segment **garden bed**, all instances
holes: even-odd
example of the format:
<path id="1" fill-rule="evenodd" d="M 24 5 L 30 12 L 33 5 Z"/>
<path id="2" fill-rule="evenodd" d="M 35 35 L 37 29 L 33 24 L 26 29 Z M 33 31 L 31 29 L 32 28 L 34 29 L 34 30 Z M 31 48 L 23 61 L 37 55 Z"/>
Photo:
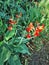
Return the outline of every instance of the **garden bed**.
<path id="1" fill-rule="evenodd" d="M 4 1 L 6 0 L 0 0 L 0 65 L 49 65 L 49 0 L 45 1 L 46 0 L 10 0 Z"/>

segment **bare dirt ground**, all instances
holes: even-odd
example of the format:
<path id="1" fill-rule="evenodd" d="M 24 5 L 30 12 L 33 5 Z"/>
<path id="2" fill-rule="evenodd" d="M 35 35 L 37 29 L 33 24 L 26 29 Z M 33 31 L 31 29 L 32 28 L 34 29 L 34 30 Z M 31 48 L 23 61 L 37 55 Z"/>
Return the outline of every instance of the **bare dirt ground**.
<path id="1" fill-rule="evenodd" d="M 49 41 L 39 52 L 35 52 L 31 55 L 31 59 L 29 60 L 29 64 L 27 65 L 49 65 Z"/>

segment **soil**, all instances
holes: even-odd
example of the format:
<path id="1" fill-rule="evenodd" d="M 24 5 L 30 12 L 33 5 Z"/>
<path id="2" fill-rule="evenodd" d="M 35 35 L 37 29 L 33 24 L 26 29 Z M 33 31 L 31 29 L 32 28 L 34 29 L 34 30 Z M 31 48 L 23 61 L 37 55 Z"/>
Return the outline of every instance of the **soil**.
<path id="1" fill-rule="evenodd" d="M 31 59 L 29 61 L 28 65 L 49 65 L 49 42 L 43 47 L 45 48 L 43 48 L 38 52 L 33 52 L 32 56 L 31 54 Z"/>

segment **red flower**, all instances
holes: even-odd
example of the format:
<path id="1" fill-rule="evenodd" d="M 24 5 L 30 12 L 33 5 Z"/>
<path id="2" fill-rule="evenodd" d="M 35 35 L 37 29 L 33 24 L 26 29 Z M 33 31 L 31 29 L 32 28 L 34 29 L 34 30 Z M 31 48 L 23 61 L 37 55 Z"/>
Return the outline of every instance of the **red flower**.
<path id="1" fill-rule="evenodd" d="M 26 37 L 28 38 L 31 38 L 31 35 L 29 34 L 28 33 Z"/>
<path id="2" fill-rule="evenodd" d="M 40 32 L 42 32 L 42 28 L 41 30 L 38 26 L 36 29 L 37 30 Z"/>
<path id="3" fill-rule="evenodd" d="M 9 23 L 13 25 L 14 24 L 16 24 L 15 20 L 14 22 L 12 18 L 11 20 L 10 18 Z"/>
<path id="4" fill-rule="evenodd" d="M 12 26 L 9 26 L 8 29 L 9 30 L 11 31 L 12 30 Z"/>
<path id="5" fill-rule="evenodd" d="M 42 25 L 43 29 L 45 26 L 43 23 Z"/>
<path id="6" fill-rule="evenodd" d="M 34 33 L 35 38 L 36 37 L 40 36 L 39 31 L 37 29 Z"/>
<path id="7" fill-rule="evenodd" d="M 27 32 L 30 32 L 30 28 L 28 26 L 26 29 Z"/>
<path id="8" fill-rule="evenodd" d="M 30 32 L 33 28 L 34 30 L 34 27 L 32 23 L 30 23 L 28 27 L 26 29 L 27 32 Z"/>

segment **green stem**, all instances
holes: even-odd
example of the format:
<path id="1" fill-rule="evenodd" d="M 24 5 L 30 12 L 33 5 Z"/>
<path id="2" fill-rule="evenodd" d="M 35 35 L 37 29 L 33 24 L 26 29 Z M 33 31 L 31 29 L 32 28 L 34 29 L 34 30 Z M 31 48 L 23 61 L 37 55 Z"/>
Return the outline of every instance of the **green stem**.
<path id="1" fill-rule="evenodd" d="M 18 46 L 22 43 L 23 39 L 23 37 L 22 37 L 18 45 Z"/>
<path id="2" fill-rule="evenodd" d="M 25 65 L 28 65 L 28 61 L 26 57 L 25 61 Z"/>

